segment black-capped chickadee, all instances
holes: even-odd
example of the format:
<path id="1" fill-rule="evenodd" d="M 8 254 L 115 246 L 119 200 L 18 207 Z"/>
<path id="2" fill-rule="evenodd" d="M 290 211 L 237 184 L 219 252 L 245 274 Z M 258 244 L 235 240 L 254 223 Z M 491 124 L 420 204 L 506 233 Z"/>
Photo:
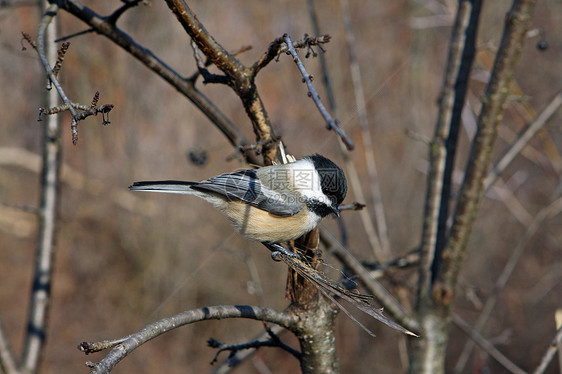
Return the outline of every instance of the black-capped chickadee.
<path id="1" fill-rule="evenodd" d="M 296 239 L 314 229 L 323 217 L 333 213 L 339 216 L 339 206 L 345 198 L 347 191 L 347 183 L 343 171 L 330 160 L 320 155 L 315 154 L 290 163 L 227 173 L 200 182 L 170 181 L 145 181 L 133 183 L 129 188 L 136 191 L 151 191 L 195 195 L 205 200 L 223 212 L 240 232 L 247 237 L 261 242 L 273 252 L 272 257 L 276 259 L 279 252 L 286 254 L 281 259 L 295 271 L 310 281 L 351 318 L 370 334 L 375 335 L 360 323 L 330 295 L 336 295 L 351 303 L 359 309 L 391 327 L 411 335 L 418 336 L 389 319 L 376 307 L 369 304 L 372 297 L 349 291 L 331 283 L 313 269 L 306 267 L 302 261 L 298 260 L 298 256 L 278 244 Z"/>
<path id="2" fill-rule="evenodd" d="M 134 183 L 128 188 L 137 191 L 151 191 L 194 195 L 204 199 L 227 216 L 237 230 L 247 237 L 262 242 L 272 251 L 280 251 L 289 255 L 295 255 L 277 244 L 295 239 L 313 230 L 322 218 L 331 213 L 339 215 L 338 207 L 345 198 L 347 191 L 347 183 L 343 171 L 332 161 L 320 155 L 315 154 L 290 163 L 237 171 L 220 175 L 200 182 L 190 182 L 170 180 L 162 181 L 143 181 Z"/>

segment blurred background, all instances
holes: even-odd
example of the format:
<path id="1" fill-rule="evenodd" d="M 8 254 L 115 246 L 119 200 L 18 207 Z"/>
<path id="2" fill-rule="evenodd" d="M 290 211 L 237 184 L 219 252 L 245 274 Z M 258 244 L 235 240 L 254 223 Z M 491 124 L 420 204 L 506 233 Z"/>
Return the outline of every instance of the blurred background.
<path id="1" fill-rule="evenodd" d="M 98 116 L 80 122 L 78 145 L 71 144 L 69 115 L 63 114 L 63 160 L 61 207 L 48 344 L 41 369 L 43 373 L 86 372 L 85 360 L 100 361 L 104 353 L 86 357 L 75 348 L 82 340 L 95 341 L 127 335 L 162 317 L 202 306 L 226 304 L 250 304 L 285 309 L 286 265 L 273 262 L 264 246 L 243 239 L 220 214 L 198 199 L 171 195 L 132 193 L 126 189 L 135 180 L 158 179 L 198 180 L 242 167 L 226 139 L 203 115 L 169 85 L 105 38 L 91 33 L 73 39 L 60 76 L 70 100 L 88 105 L 95 91 L 101 91 L 100 104 L 114 103 L 110 125 L 103 127 Z M 392 256 L 396 258 L 414 249 L 420 241 L 429 140 L 432 136 L 456 1 L 427 0 L 390 2 L 358 0 L 349 2 L 378 169 Z M 36 37 L 39 9 L 12 1 L 0 6 L 0 280 L 0 316 L 17 353 L 22 348 L 38 221 L 25 207 L 38 206 L 41 122 L 37 122 L 40 92 L 46 83 L 34 50 L 22 51 L 22 30 Z M 456 313 L 473 324 L 487 298 L 495 294 L 494 286 L 508 259 L 537 214 L 560 196 L 562 164 L 561 114 L 559 110 L 503 175 L 502 190 L 492 191 L 483 199 L 471 239 L 457 297 Z M 528 242 L 482 334 L 525 371 L 534 369 L 555 333 L 554 312 L 562 299 L 561 214 L 545 220 Z M 562 2 L 555 0 L 538 1 L 533 26 L 537 35 L 527 39 L 516 73 L 516 80 L 495 149 L 496 160 L 530 119 L 538 114 L 562 88 Z M 248 66 L 262 55 L 271 41 L 286 32 L 296 39 L 313 32 L 306 1 L 195 0 L 188 3 L 212 35 L 228 50 L 253 46 L 238 58 Z M 275 129 L 296 157 L 318 152 L 342 164 L 337 136 L 327 131 L 318 110 L 308 98 L 301 77 L 290 58 L 283 56 L 260 73 L 256 82 Z M 178 329 L 141 347 L 116 367 L 115 373 L 208 373 L 215 351 L 205 344 L 210 336 L 228 344 L 244 343 L 263 331 L 260 322 L 231 320 L 200 323 Z M 369 189 L 365 157 L 352 85 L 340 1 L 316 1 L 320 30 L 333 38 L 324 48 L 337 103 L 337 117 L 358 146 L 350 155 L 358 169 L 364 191 Z M 338 352 L 343 373 L 404 372 L 406 338 L 369 318 L 358 318 L 378 335 L 373 339 L 342 314 L 337 321 Z M 117 25 L 183 75 L 190 76 L 196 69 L 188 38 L 163 1 L 155 1 L 129 10 Z M 484 2 L 479 33 L 479 47 L 460 142 L 458 168 L 462 171 L 481 96 L 511 1 Z M 298 361 L 281 350 L 263 348 L 233 372 L 285 373 L 298 371 Z M 225 85 L 198 85 L 251 140 L 254 132 L 237 96 Z M 361 260 L 373 261 L 373 255 L 358 213 L 344 213 L 351 253 Z M 382 281 L 407 307 L 412 302 L 418 272 L 413 269 L 392 271 Z M 464 372 L 475 373 L 486 367 L 496 374 L 505 370 L 477 348 Z M 452 370 L 467 336 L 451 327 L 448 368 Z M 59 19 L 62 36 L 86 29 L 85 25 L 61 10 Z M 101 0 L 83 2 L 100 14 L 109 14 L 122 3 Z M 304 60 L 309 72 L 320 78 L 319 59 Z M 326 256 L 331 275 L 337 279 L 337 262 Z M 207 155 L 203 165 L 191 161 L 188 154 Z M 323 223 L 337 233 L 337 223 L 329 217 Z M 281 336 L 294 348 L 299 345 L 288 333 Z M 314 81 L 322 99 L 326 95 L 319 78 Z M 537 49 L 538 41 L 547 41 L 548 49 Z M 372 200 L 368 192 L 366 203 L 372 216 Z M 345 202 L 357 200 L 352 189 Z M 548 373 L 558 372 L 555 361 Z"/>

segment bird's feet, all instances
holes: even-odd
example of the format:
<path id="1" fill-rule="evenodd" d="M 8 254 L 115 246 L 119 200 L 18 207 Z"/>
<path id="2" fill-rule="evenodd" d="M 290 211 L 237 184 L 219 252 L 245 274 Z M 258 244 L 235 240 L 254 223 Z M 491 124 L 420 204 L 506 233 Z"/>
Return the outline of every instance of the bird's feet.
<path id="1" fill-rule="evenodd" d="M 263 242 L 264 246 L 265 246 L 272 252 L 271 256 L 274 261 L 280 261 L 282 260 L 278 257 L 283 254 L 289 257 L 295 258 L 300 260 L 300 256 L 299 255 L 295 253 L 290 251 L 284 247 L 278 244 L 274 243 L 269 243 Z"/>

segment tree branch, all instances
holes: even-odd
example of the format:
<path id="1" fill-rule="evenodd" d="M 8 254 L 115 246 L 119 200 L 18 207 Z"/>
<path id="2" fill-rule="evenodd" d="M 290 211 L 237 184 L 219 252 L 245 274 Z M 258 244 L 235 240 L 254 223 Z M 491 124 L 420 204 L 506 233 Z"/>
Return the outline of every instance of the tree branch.
<path id="1" fill-rule="evenodd" d="M 427 179 L 423 226 L 421 245 L 420 276 L 418 284 L 418 299 L 426 298 L 430 290 L 444 242 L 450 195 L 455 152 L 462 109 L 464 104 L 470 70 L 473 62 L 478 21 L 481 5 L 481 1 L 464 0 L 460 1 L 452 32 L 442 92 L 441 92 L 438 118 L 433 139 L 430 145 L 430 164 Z"/>
<path id="2" fill-rule="evenodd" d="M 410 373 L 443 373 L 450 320 L 456 285 L 480 199 L 483 192 L 483 182 L 491 162 L 491 153 L 496 137 L 497 127 L 503 116 L 503 112 L 509 93 L 509 88 L 531 18 L 536 0 L 514 0 L 512 7 L 507 16 L 502 39 L 491 76 L 484 95 L 484 102 L 478 121 L 478 129 L 472 143 L 463 183 L 461 187 L 449 235 L 441 253 L 436 252 L 439 247 L 447 217 L 443 215 L 447 201 L 441 199 L 445 187 L 446 149 L 443 139 L 450 138 L 443 128 L 437 127 L 435 141 L 430 152 L 432 161 L 429 175 L 422 241 L 422 258 L 420 266 L 420 281 L 418 293 L 418 305 L 424 338 L 413 342 L 413 353 L 411 357 Z"/>
<path id="3" fill-rule="evenodd" d="M 254 77 L 265 67 L 272 61 L 275 59 L 277 61 L 280 55 L 289 51 L 288 45 L 285 42 L 284 37 L 279 37 L 272 42 L 263 56 L 254 63 L 251 68 L 251 75 Z M 315 58 L 318 54 L 313 50 L 313 46 L 316 46 L 323 51 L 321 44 L 327 43 L 331 40 L 331 36 L 327 34 L 314 37 L 309 37 L 306 33 L 304 39 L 296 41 L 293 44 L 294 48 L 298 49 L 303 48 L 307 49 L 306 59 L 311 53 Z M 320 34 L 315 32 L 318 36 Z"/>
<path id="4" fill-rule="evenodd" d="M 218 43 L 208 32 L 184 0 L 166 0 L 167 4 L 187 33 L 211 62 L 217 66 L 228 78 L 228 84 L 240 98 L 253 126 L 257 141 L 264 143 L 264 159 L 266 165 L 272 164 L 277 158 L 277 137 L 271 125 L 267 112 L 259 95 L 251 73 L 251 69 L 244 66 L 241 62 Z"/>
<path id="5" fill-rule="evenodd" d="M 483 183 L 491 162 L 491 152 L 496 139 L 497 127 L 503 117 L 503 113 L 509 94 L 509 85 L 512 80 L 515 67 L 518 61 L 525 38 L 533 13 L 536 0 L 515 0 L 507 16 L 503 35 L 489 83 L 485 91 L 483 106 L 478 121 L 478 129 L 473 141 L 466 169 L 465 178 L 461 187 L 459 200 L 456 207 L 449 238 L 444 251 L 443 270 L 440 276 L 444 283 L 443 296 L 442 302 L 448 306 L 452 300 L 452 295 L 465 254 L 466 248 L 476 214 L 479 202 L 483 192 Z"/>
<path id="6" fill-rule="evenodd" d="M 351 158 L 346 146 L 342 142 L 338 143 L 343 160 L 349 185 L 355 196 L 358 201 L 366 201 L 362 186 L 360 182 L 359 175 L 355 164 Z M 375 229 L 375 225 L 367 208 L 359 211 L 360 218 L 374 256 L 377 260 L 381 260 L 385 257 L 382 251 L 382 245 Z M 322 80 L 324 84 L 329 108 L 335 115 L 337 112 L 337 107 L 325 57 L 325 54 L 320 54 L 319 57 L 322 74 Z M 314 0 L 308 0 L 308 7 L 314 32 L 318 35 L 320 32 L 316 10 L 314 4 Z"/>
<path id="7" fill-rule="evenodd" d="M 110 23 L 114 25 L 115 25 L 118 19 L 128 10 L 134 7 L 139 5 L 139 3 L 147 1 L 145 0 L 121 0 L 124 4 L 119 8 L 113 12 L 110 16 L 106 17 L 106 20 Z"/>
<path id="8" fill-rule="evenodd" d="M 229 372 L 231 368 L 233 368 L 255 353 L 255 350 L 239 350 L 231 353 L 227 359 L 223 361 L 212 370 L 209 374 L 223 374 Z M 277 335 L 281 333 L 284 329 L 276 324 L 272 326 L 268 326 L 268 328 L 273 334 Z M 269 331 L 264 331 L 252 340 L 262 340 L 269 335 Z"/>
<path id="9" fill-rule="evenodd" d="M 354 96 L 358 114 L 365 159 L 367 168 L 370 191 L 377 226 L 378 236 L 380 240 L 380 252 L 377 256 L 379 260 L 386 261 L 390 260 L 391 255 L 390 248 L 390 244 L 383 202 L 374 150 L 375 148 L 372 137 L 363 86 L 363 79 L 360 68 L 357 52 L 357 48 L 349 6 L 348 0 L 340 0 L 340 6 L 344 23 L 350 67 L 351 76 L 354 92 Z"/>
<path id="10" fill-rule="evenodd" d="M 514 271 L 529 241 L 543 225 L 546 220 L 559 214 L 562 210 L 562 196 L 558 198 L 539 211 L 531 222 L 515 247 L 498 278 L 493 288 L 494 292 L 486 301 L 477 320 L 474 324 L 473 330 L 479 333 L 483 329 L 495 307 L 499 294 L 505 287 L 507 283 Z M 454 367 L 454 373 L 462 373 L 470 357 L 474 344 L 472 341 L 467 341 Z"/>
<path id="11" fill-rule="evenodd" d="M 540 363 L 537 368 L 533 372 L 533 374 L 541 374 L 545 372 L 548 366 L 552 360 L 557 351 L 560 352 L 560 345 L 562 341 L 562 327 L 558 328 L 558 329 L 556 334 L 542 358 Z"/>
<path id="12" fill-rule="evenodd" d="M 215 306 L 207 307 L 186 311 L 160 320 L 148 325 L 136 333 L 113 341 L 117 344 L 113 350 L 101 361 L 93 365 L 89 373 L 108 373 L 124 358 L 134 350 L 143 344 L 169 331 L 185 325 L 201 321 L 208 320 L 231 318 L 246 318 L 274 323 L 284 327 L 292 331 L 296 328 L 297 316 L 289 312 L 282 312 L 267 308 L 254 306 L 234 305 L 228 306 Z M 97 343 L 82 343 L 77 347 L 87 354 L 91 352 L 87 349 L 90 345 L 95 346 L 101 346 Z"/>
<path id="13" fill-rule="evenodd" d="M 381 283 L 369 275 L 369 271 L 356 259 L 334 238 L 333 234 L 326 230 L 321 230 L 320 237 L 328 248 L 328 251 L 332 252 L 344 266 L 348 268 L 355 274 L 368 290 L 384 308 L 386 312 L 400 324 L 410 331 L 416 332 L 420 332 L 420 326 L 416 319 L 404 309 L 402 305 L 385 289 Z"/>
<path id="14" fill-rule="evenodd" d="M 0 367 L 5 374 L 18 374 L 18 367 L 12 350 L 10 344 L 6 331 L 3 326 L 1 319 L 0 322 Z"/>
<path id="15" fill-rule="evenodd" d="M 220 354 L 225 351 L 229 351 L 230 353 L 228 357 L 229 365 L 234 364 L 239 361 L 230 362 L 238 352 L 251 349 L 256 350 L 262 347 L 276 347 L 284 350 L 294 356 L 297 360 L 301 360 L 302 354 L 281 341 L 281 340 L 273 330 L 266 323 L 265 325 L 267 340 L 257 339 L 246 343 L 238 344 L 225 344 L 211 337 L 207 342 L 210 347 L 217 348 L 217 352 L 211 364 L 216 363 Z"/>
<path id="16" fill-rule="evenodd" d="M 494 183 L 501 174 L 531 139 L 548 121 L 556 112 L 562 104 L 562 93 L 559 92 L 551 101 L 543 111 L 537 116 L 535 120 L 526 127 L 517 138 L 494 165 L 488 174 L 484 182 L 484 191 L 487 191 Z"/>
<path id="17" fill-rule="evenodd" d="M 330 115 L 322 103 L 319 96 L 312 83 L 313 75 L 309 75 L 301 61 L 295 49 L 289 36 L 286 33 L 283 38 L 288 48 L 289 53 L 292 55 L 294 61 L 303 77 L 303 80 L 306 84 L 308 88 L 308 96 L 312 98 L 319 110 L 326 123 L 328 130 L 334 130 L 340 137 L 342 141 L 346 146 L 349 151 L 353 150 L 355 146 L 353 141 L 343 131 L 339 126 L 338 122 Z"/>
<path id="18" fill-rule="evenodd" d="M 477 331 L 472 328 L 469 324 L 458 316 L 453 314 L 453 321 L 456 326 L 467 335 L 486 352 L 511 373 L 516 374 L 525 374 L 526 372 L 517 366 L 497 349 L 486 339 Z"/>
<path id="19" fill-rule="evenodd" d="M 49 0 L 87 24 L 98 33 L 106 37 L 132 55 L 147 67 L 166 81 L 175 88 L 187 98 L 224 134 L 231 144 L 235 146 L 237 150 L 242 147 L 250 144 L 241 132 L 206 96 L 196 89 L 193 82 L 184 78 L 168 65 L 156 56 L 148 49 L 138 43 L 131 37 L 106 19 L 76 0 Z M 254 154 L 248 153 L 244 155 L 249 163 L 256 164 L 261 164 Z"/>
<path id="20" fill-rule="evenodd" d="M 40 202 L 38 214 L 39 220 L 38 239 L 35 256 L 35 265 L 27 327 L 21 359 L 21 369 L 29 373 L 36 372 L 45 347 L 51 296 L 51 288 L 59 208 L 60 169 L 62 148 L 60 122 L 59 116 L 49 117 L 43 128 L 42 145 L 42 160 Z M 49 64 L 49 59 L 55 59 L 57 54 L 52 41 L 56 39 L 56 29 L 54 25 L 48 28 L 59 8 L 55 5 L 50 5 L 44 14 L 38 32 L 37 49 L 41 62 L 51 81 L 56 88 L 59 94 L 65 101 L 69 101 L 53 74 Z M 49 91 L 45 102 L 49 106 L 55 106 L 58 100 L 56 91 Z"/>

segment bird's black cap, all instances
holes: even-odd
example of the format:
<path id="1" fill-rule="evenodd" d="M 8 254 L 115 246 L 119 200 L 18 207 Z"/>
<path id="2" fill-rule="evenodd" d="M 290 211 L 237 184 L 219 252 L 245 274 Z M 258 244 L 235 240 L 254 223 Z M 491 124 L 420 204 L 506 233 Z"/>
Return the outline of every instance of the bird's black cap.
<path id="1" fill-rule="evenodd" d="M 347 181 L 342 169 L 333 162 L 325 157 L 318 154 L 313 155 L 306 157 L 311 160 L 319 174 L 322 192 L 331 198 L 336 206 L 342 203 L 347 193 Z"/>

